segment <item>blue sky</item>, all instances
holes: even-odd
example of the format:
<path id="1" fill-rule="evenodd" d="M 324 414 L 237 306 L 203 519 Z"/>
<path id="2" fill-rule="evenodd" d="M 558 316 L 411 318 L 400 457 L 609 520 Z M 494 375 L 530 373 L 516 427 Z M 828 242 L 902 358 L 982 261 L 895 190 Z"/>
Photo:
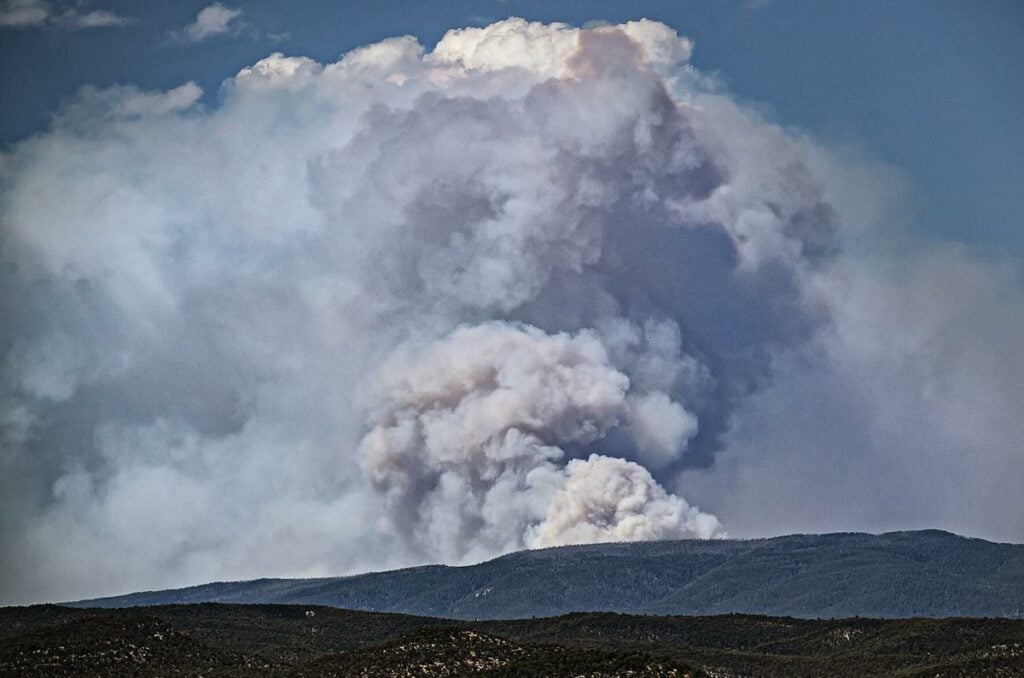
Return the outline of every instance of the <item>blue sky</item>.
<path id="1" fill-rule="evenodd" d="M 808 131 L 828 143 L 851 143 L 906 171 L 912 181 L 916 226 L 937 237 L 975 245 L 990 255 L 1024 257 L 1024 66 L 1024 4 L 1011 1 L 954 2 L 934 1 L 815 3 L 772 0 L 765 2 L 383 2 L 367 3 L 314 1 L 225 3 L 244 11 L 232 25 L 239 30 L 194 44 L 173 38 L 173 33 L 193 21 L 206 2 L 138 2 L 111 0 L 78 5 L 80 13 L 103 9 L 133 20 L 127 26 L 84 30 L 30 27 L 0 29 L 0 95 L 5 103 L 0 124 L 0 142 L 8 144 L 44 127 L 50 114 L 81 85 L 135 84 L 145 88 L 170 88 L 192 79 L 205 89 L 207 102 L 215 101 L 219 82 L 274 50 L 330 62 L 349 49 L 393 35 L 412 34 L 429 48 L 450 28 L 483 23 L 510 15 L 580 25 L 591 20 L 616 22 L 643 17 L 660 20 L 696 41 L 693 64 L 720 76 L 737 97 L 758 103 L 779 123 Z"/>

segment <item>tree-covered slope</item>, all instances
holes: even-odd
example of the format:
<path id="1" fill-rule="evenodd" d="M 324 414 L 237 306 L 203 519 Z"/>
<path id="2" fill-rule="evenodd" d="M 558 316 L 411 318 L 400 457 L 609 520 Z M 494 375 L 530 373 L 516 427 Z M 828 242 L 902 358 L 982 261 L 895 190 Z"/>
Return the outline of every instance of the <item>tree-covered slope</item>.
<path id="1" fill-rule="evenodd" d="M 834 678 L 877 676 L 1024 676 L 1024 620 L 951 618 L 882 620 L 861 618 L 820 620 L 741 615 L 686 617 L 633 616 L 608 613 L 582 613 L 550 618 L 515 620 L 462 621 L 307 606 L 201 604 L 102 610 L 45 606 L 0 609 L 0 676 L 290 676 L 555 676 L 622 677 L 827 676 Z"/>
<path id="2" fill-rule="evenodd" d="M 520 552 L 468 567 L 429 566 L 340 578 L 219 583 L 176 590 L 142 593 L 77 603 L 82 606 L 114 607 L 202 602 L 312 604 L 465 619 L 517 618 L 554 615 L 577 611 L 607 611 L 652 614 L 704 614 L 739 613 L 818 617 L 998 616 L 1024 618 L 1024 545 L 998 544 L 933 530 L 876 535 L 860 534 L 799 535 L 757 540 L 678 541 L 587 545 Z"/>

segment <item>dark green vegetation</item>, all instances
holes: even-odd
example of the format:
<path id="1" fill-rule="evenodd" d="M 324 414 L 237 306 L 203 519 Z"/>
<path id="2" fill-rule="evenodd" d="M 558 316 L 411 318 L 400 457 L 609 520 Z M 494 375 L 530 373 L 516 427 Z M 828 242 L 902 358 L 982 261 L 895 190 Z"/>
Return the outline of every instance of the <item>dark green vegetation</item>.
<path id="1" fill-rule="evenodd" d="M 198 604 L 104 610 L 42 606 L 0 609 L 0 676 L 181 675 L 228 676 L 448 676 L 465 675 L 512 676 L 1024 676 L 1024 621 L 1001 619 L 867 619 L 817 620 L 739 615 L 708 617 L 661 617 L 592 613 L 540 619 L 468 622 L 307 606 Z"/>
<path id="2" fill-rule="evenodd" d="M 431 566 L 351 577 L 304 580 L 265 580 L 217 584 L 82 602 L 82 606 L 109 607 L 206 602 L 305 604 L 466 619 L 523 618 L 589 610 L 650 614 L 712 614 L 735 613 L 782 615 L 811 618 L 856 616 L 891 617 L 930 616 L 1024 617 L 1024 545 L 998 544 L 933 530 L 876 535 L 860 534 L 800 535 L 758 540 L 683 541 L 589 545 L 520 552 L 470 567 Z"/>

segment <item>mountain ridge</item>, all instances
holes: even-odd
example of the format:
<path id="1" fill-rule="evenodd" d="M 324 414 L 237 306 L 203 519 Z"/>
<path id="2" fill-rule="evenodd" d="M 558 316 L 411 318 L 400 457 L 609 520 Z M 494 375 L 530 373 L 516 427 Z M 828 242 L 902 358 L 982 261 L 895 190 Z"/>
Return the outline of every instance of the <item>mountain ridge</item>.
<path id="1" fill-rule="evenodd" d="M 936 530 L 878 533 L 803 534 L 743 540 L 694 540 L 589 544 L 513 552 L 479 564 L 462 566 L 424 565 L 383 572 L 307 579 L 262 579 L 234 582 L 214 582 L 185 588 L 140 592 L 68 603 L 77 607 L 123 607 L 201 602 L 309 604 L 460 619 L 520 618 L 590 611 L 669 615 L 693 615 L 735 613 L 808 617 L 936 617 L 951 616 L 1024 618 L 1024 545 L 995 543 Z"/>

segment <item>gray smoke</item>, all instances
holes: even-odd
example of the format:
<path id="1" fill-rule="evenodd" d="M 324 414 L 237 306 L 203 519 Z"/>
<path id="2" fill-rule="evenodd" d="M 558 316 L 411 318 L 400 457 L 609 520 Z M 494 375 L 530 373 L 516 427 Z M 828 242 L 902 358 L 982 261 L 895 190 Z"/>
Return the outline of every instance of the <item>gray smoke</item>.
<path id="1" fill-rule="evenodd" d="M 778 487 L 812 499 L 779 470 L 801 454 L 827 465 L 846 448 L 778 449 L 795 416 L 794 380 L 810 371 L 817 386 L 864 378 L 863 392 L 828 400 L 843 417 L 885 389 L 859 372 L 885 332 L 903 332 L 901 309 L 860 322 L 873 273 L 840 254 L 841 224 L 861 203 L 854 172 L 822 150 L 744 110 L 686 63 L 692 45 L 667 27 L 649 20 L 588 30 L 509 19 L 484 28 L 452 31 L 428 54 L 408 36 L 360 48 L 327 65 L 275 53 L 224 83 L 219 104 L 205 108 L 193 83 L 165 92 L 86 88 L 58 114 L 50 130 L 16 145 L 2 163 L 3 348 L 0 599 L 9 602 L 59 599 L 228 578 L 329 574 L 431 561 L 469 562 L 517 548 L 592 541 L 719 536 L 719 520 L 684 500 L 696 495 L 733 530 L 786 516 L 771 503 Z M 986 277 L 988 270 L 957 254 L 964 267 Z M 1007 319 L 1003 335 L 1020 337 L 1019 324 Z"/>
<path id="2" fill-rule="evenodd" d="M 609 357 L 598 336 L 585 330 L 575 336 L 546 334 L 538 329 L 493 322 L 458 329 L 425 350 L 391 361 L 377 385 L 382 403 L 373 408 L 376 425 L 364 438 L 359 449 L 366 474 L 375 487 L 385 493 L 394 528 L 406 543 L 415 543 L 423 553 L 449 561 L 483 557 L 514 548 L 581 542 L 716 535 L 719 522 L 712 516 L 694 511 L 681 499 L 667 494 L 641 465 L 593 454 L 587 461 L 575 460 L 563 470 L 566 445 L 591 445 L 621 421 L 641 428 L 637 438 L 662 453 L 668 443 L 681 450 L 686 441 L 679 434 L 679 419 L 689 425 L 692 417 L 665 395 L 632 398 L 629 378 L 609 364 Z M 657 415 L 663 415 L 670 440 L 660 440 L 645 431 Z"/>

